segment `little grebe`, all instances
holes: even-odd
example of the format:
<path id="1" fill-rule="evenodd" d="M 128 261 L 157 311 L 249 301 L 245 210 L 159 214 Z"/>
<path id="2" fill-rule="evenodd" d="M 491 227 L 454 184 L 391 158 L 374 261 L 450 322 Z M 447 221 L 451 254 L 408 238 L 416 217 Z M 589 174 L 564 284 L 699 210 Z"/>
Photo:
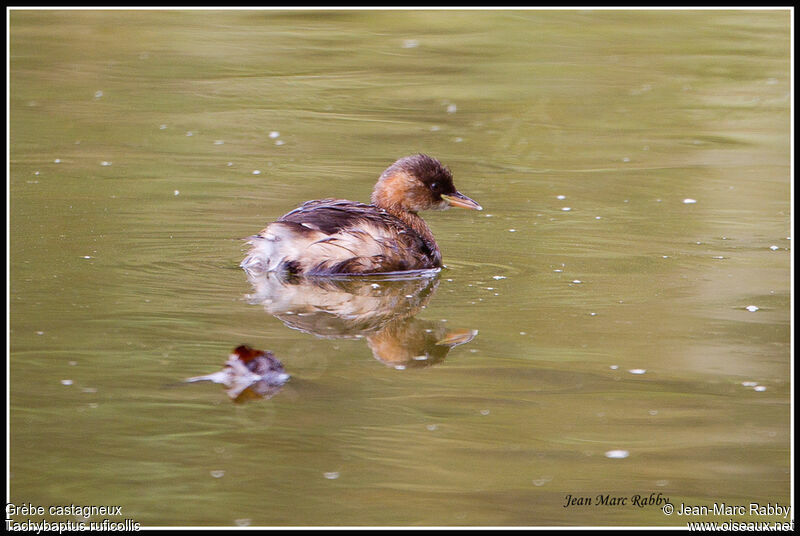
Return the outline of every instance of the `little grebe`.
<path id="1" fill-rule="evenodd" d="M 228 396 L 236 402 L 242 402 L 255 398 L 272 398 L 291 377 L 286 372 L 281 362 L 276 358 L 272 352 L 254 349 L 246 345 L 240 345 L 232 351 L 222 370 L 211 374 L 189 378 L 184 381 L 189 383 L 207 381 L 225 385 Z"/>
<path id="2" fill-rule="evenodd" d="M 262 381 L 272 384 L 283 384 L 289 379 L 289 375 L 285 373 L 282 363 L 269 351 L 256 350 L 247 345 L 241 345 L 233 350 L 221 371 L 207 375 L 189 378 L 184 381 L 188 382 L 211 381 L 215 383 L 231 384 L 238 383 L 251 383 Z"/>
<path id="3" fill-rule="evenodd" d="M 309 201 L 283 216 L 248 241 L 253 246 L 240 265 L 248 271 L 281 272 L 293 275 L 369 274 L 440 268 L 442 264 L 441 253 L 428 226 L 417 213 L 422 210 L 443 210 L 451 206 L 482 210 L 480 205 L 455 189 L 450 170 L 434 158 L 422 153 L 400 159 L 386 169 L 379 178 L 371 197 L 372 205 L 339 199 L 328 199 Z"/>

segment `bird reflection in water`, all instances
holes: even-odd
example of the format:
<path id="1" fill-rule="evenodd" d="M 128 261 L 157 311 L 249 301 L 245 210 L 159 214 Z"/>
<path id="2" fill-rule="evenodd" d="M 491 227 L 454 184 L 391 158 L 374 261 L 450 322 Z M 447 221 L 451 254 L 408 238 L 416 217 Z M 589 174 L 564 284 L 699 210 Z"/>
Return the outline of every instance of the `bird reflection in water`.
<path id="1" fill-rule="evenodd" d="M 241 345 L 232 351 L 222 370 L 208 375 L 194 377 L 186 379 L 187 383 L 206 381 L 223 384 L 229 397 L 235 402 L 243 402 L 255 399 L 267 399 L 277 394 L 290 377 L 285 371 L 280 361 L 269 351 L 256 350 L 246 345 Z"/>
<path id="2" fill-rule="evenodd" d="M 269 272 L 246 272 L 254 291 L 246 297 L 251 304 L 258 304 L 289 327 L 324 338 L 347 339 L 365 338 L 375 358 L 388 366 L 398 369 L 425 367 L 441 362 L 453 347 L 470 342 L 477 334 L 477 330 L 448 330 L 442 323 L 414 318 L 417 313 L 426 306 L 439 284 L 438 269 L 411 273 L 374 275 L 358 277 L 306 277 L 284 278 Z"/>

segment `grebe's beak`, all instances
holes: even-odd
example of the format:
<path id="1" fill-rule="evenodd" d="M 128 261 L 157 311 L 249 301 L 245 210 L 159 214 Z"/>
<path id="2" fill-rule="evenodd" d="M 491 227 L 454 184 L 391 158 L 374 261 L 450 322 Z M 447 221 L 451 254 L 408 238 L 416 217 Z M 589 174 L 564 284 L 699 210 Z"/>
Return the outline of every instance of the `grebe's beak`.
<path id="1" fill-rule="evenodd" d="M 481 211 L 482 207 L 475 201 L 459 192 L 455 192 L 454 194 L 442 194 L 440 198 L 444 199 L 450 206 L 452 206 Z"/>

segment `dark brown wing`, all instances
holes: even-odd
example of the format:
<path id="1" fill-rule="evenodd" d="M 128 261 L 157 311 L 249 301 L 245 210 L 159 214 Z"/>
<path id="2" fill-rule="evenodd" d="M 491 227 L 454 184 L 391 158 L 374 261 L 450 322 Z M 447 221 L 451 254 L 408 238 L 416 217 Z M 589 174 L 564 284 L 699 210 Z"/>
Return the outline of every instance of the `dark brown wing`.
<path id="1" fill-rule="evenodd" d="M 398 232 L 405 229 L 403 222 L 374 206 L 357 202 L 339 199 L 324 199 L 320 200 L 308 201 L 296 209 L 286 214 L 277 220 L 281 222 L 292 222 L 312 226 L 326 234 L 331 235 L 365 222 L 396 228 Z"/>

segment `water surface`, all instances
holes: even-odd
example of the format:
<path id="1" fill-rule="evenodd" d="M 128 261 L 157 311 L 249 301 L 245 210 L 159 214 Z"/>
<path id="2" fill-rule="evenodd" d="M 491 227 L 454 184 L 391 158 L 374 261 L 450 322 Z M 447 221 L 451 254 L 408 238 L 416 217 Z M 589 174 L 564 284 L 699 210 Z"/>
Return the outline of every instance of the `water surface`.
<path id="1" fill-rule="evenodd" d="M 114 504 L 143 525 L 681 525 L 690 519 L 665 516 L 657 506 L 564 506 L 565 498 L 662 494 L 676 504 L 789 503 L 790 329 L 790 36 L 788 11 L 14 11 L 10 15 L 10 501 L 37 505 Z M 366 201 L 378 174 L 395 159 L 416 152 L 434 154 L 452 169 L 458 189 L 484 205 L 483 213 L 456 209 L 425 215 L 442 249 L 446 268 L 432 280 L 371 305 L 379 289 L 327 292 L 326 299 L 387 313 L 344 328 L 338 318 L 289 317 L 259 298 L 259 289 L 239 267 L 245 238 L 306 199 L 332 196 Z M 240 342 L 275 352 L 292 378 L 272 399 L 233 403 L 219 384 L 173 385 L 219 369 Z M 459 344 L 436 346 L 453 333 L 465 335 Z"/>

